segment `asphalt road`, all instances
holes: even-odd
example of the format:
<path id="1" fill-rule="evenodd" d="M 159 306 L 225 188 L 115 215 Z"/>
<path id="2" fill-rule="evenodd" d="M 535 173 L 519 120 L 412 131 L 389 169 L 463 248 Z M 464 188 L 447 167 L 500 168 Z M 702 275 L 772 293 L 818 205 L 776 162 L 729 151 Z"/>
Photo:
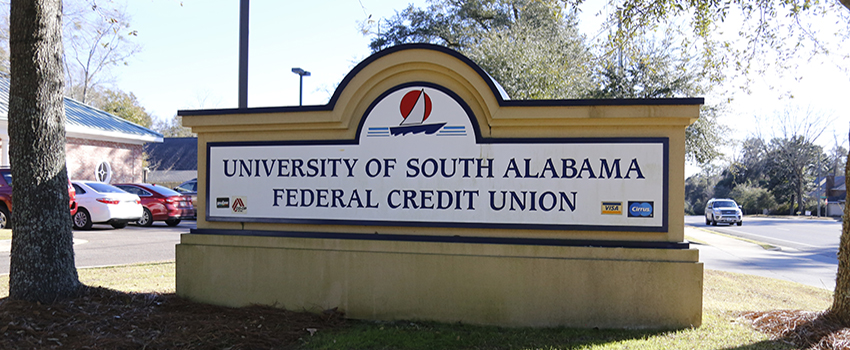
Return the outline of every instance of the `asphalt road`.
<path id="1" fill-rule="evenodd" d="M 94 225 L 91 231 L 74 230 L 75 246 L 75 261 L 77 268 L 127 264 L 158 261 L 175 260 L 175 245 L 179 243 L 180 233 L 187 233 L 191 229 L 195 228 L 196 221 L 184 221 L 175 227 L 169 227 L 162 222 L 155 222 L 153 226 L 145 228 L 129 225 L 122 229 L 115 229 L 108 225 Z M 0 247 L 0 274 L 8 274 L 10 261 L 8 243 Z"/>
<path id="2" fill-rule="evenodd" d="M 685 224 L 708 229 L 722 233 L 766 243 L 784 248 L 791 248 L 797 250 L 825 256 L 834 259 L 837 254 L 841 232 L 841 222 L 834 219 L 796 218 L 746 217 L 742 226 L 719 224 L 715 226 L 706 226 L 703 216 L 685 216 Z"/>
<path id="3" fill-rule="evenodd" d="M 773 245 L 776 249 L 766 250 L 756 245 L 733 239 L 721 240 L 725 236 L 705 237 L 718 241 L 708 245 L 694 244 L 700 251 L 700 260 L 704 262 L 705 268 L 744 273 L 784 279 L 827 289 L 833 289 L 838 262 L 837 253 L 841 230 L 841 222 L 832 219 L 776 218 L 746 217 L 742 226 L 730 226 L 722 224 L 715 226 L 706 226 L 702 216 L 686 216 L 685 221 L 689 227 L 686 231 L 697 229 L 711 231 Z"/>

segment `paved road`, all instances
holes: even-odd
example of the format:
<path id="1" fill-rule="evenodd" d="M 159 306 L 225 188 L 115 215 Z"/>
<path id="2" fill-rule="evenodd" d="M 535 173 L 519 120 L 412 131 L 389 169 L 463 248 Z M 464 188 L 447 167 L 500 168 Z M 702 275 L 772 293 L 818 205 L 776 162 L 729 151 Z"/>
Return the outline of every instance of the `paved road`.
<path id="1" fill-rule="evenodd" d="M 807 219 L 751 217 L 746 217 L 742 226 L 719 224 L 715 226 L 706 226 L 702 216 L 685 216 L 686 224 L 767 243 L 778 246 L 792 248 L 804 251 L 824 251 L 834 257 L 837 252 L 841 231 L 841 222 L 833 219 Z"/>
<path id="2" fill-rule="evenodd" d="M 746 217 L 742 226 L 706 226 L 702 217 L 698 216 L 685 217 L 687 235 L 706 244 L 694 244 L 700 251 L 700 260 L 704 262 L 706 268 L 745 273 L 788 280 L 833 290 L 838 261 L 836 257 L 841 231 L 841 223 L 833 220 L 767 218 L 758 218 Z M 707 234 L 708 230 L 731 236 L 736 236 L 777 246 L 778 250 L 765 250 L 757 245 L 734 239 L 725 239 L 719 235 Z"/>
<path id="3" fill-rule="evenodd" d="M 86 231 L 78 230 L 74 231 L 75 247 L 75 263 L 78 268 L 146 262 L 171 260 L 175 259 L 175 246 L 179 241 L 180 234 L 189 232 L 189 230 L 195 228 L 195 221 L 183 221 L 176 227 L 169 227 L 161 222 L 156 222 L 149 229 L 130 225 L 122 229 L 114 229 L 108 225 L 94 225 L 92 230 Z M 9 246 L 7 241 L 0 245 L 0 274 L 9 274 Z"/>

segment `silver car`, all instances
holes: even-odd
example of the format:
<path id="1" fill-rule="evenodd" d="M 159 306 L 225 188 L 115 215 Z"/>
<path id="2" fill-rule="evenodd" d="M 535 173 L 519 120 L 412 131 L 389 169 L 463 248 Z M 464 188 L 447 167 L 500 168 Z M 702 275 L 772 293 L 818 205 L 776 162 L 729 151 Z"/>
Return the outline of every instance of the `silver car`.
<path id="1" fill-rule="evenodd" d="M 708 201 L 705 208 L 705 217 L 706 225 L 712 225 L 716 226 L 718 222 L 723 223 L 735 224 L 741 227 L 743 215 L 740 207 L 733 199 L 715 199 L 713 198 Z"/>

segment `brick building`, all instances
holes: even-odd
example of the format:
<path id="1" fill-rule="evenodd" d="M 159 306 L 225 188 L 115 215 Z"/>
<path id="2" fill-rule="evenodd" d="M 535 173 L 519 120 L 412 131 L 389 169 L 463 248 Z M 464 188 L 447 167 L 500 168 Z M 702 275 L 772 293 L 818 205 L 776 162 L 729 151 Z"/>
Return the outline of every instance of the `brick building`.
<path id="1" fill-rule="evenodd" d="M 76 180 L 96 180 L 108 183 L 131 182 L 142 182 L 144 178 L 145 157 L 143 145 L 148 142 L 162 142 L 163 138 L 161 134 L 95 108 L 65 97 L 66 127 L 66 160 L 69 177 Z M 8 143 L 8 113 L 9 81 L 8 77 L 0 77 L 0 166 L 9 166 Z"/>

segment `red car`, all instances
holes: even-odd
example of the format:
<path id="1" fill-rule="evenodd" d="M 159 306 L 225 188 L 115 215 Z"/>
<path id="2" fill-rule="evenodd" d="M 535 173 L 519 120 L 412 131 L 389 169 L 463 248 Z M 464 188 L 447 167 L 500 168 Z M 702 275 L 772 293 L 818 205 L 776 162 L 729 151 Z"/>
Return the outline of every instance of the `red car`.
<path id="1" fill-rule="evenodd" d="M 0 168 L 0 229 L 11 227 L 11 223 L 10 216 L 12 208 L 12 179 L 11 170 L 8 168 Z M 73 217 L 77 211 L 77 204 L 75 200 L 75 190 L 69 181 L 68 183 L 70 215 Z"/>
<path id="2" fill-rule="evenodd" d="M 183 195 L 175 191 L 165 187 L 144 183 L 137 184 L 114 184 L 113 186 L 117 187 L 127 192 L 138 195 L 144 208 L 144 212 L 142 218 L 135 223 L 141 226 L 151 226 L 154 221 L 164 221 L 169 226 L 176 226 L 183 220 L 196 220 L 196 210 L 191 201 L 191 197 Z"/>

